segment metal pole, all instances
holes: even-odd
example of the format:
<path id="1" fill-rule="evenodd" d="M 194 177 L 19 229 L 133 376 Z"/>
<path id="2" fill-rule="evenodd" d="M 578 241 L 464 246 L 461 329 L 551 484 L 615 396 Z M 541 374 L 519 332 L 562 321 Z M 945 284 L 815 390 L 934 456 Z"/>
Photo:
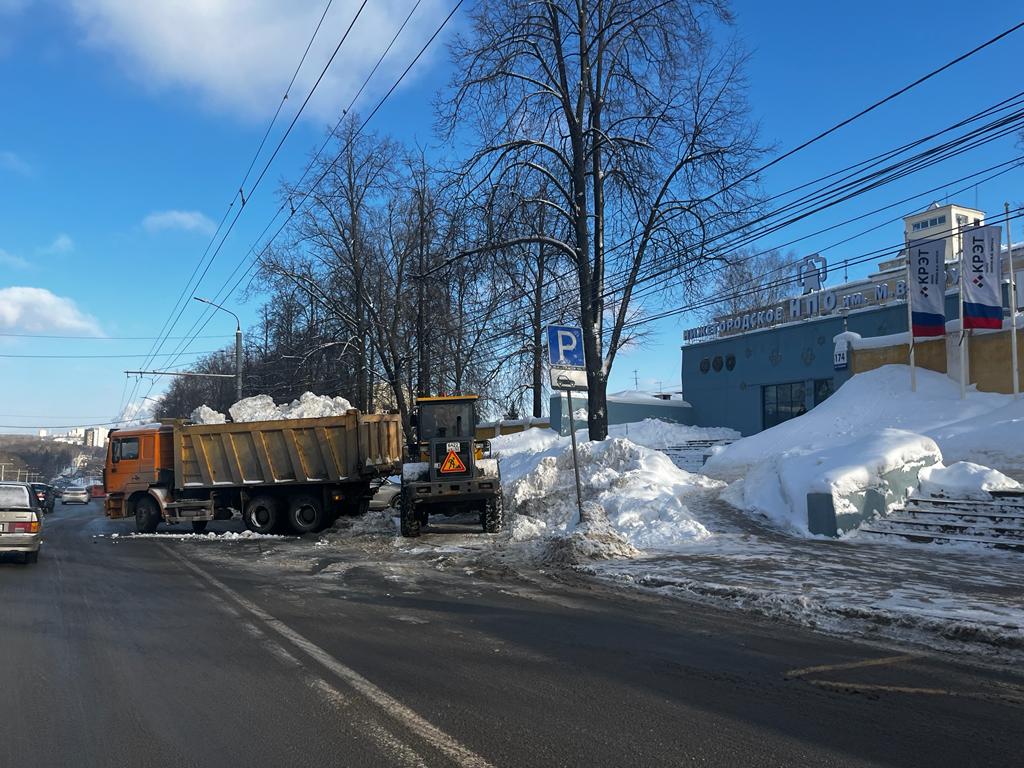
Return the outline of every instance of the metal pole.
<path id="1" fill-rule="evenodd" d="M 583 523 L 582 492 L 578 461 L 578 452 L 575 431 L 573 404 L 572 406 L 571 388 L 566 390 L 567 394 L 569 413 L 569 424 L 573 454 L 573 462 L 574 468 L 577 500 L 578 504 L 579 522 Z"/>
<path id="2" fill-rule="evenodd" d="M 236 371 L 235 378 L 236 402 L 242 400 L 242 371 L 243 361 L 242 332 L 239 325 L 236 329 L 235 340 L 235 363 Z"/>
<path id="3" fill-rule="evenodd" d="M 967 364 L 967 331 L 964 325 L 964 279 L 962 238 L 958 261 L 958 286 L 960 327 L 959 356 L 960 374 L 959 378 L 960 388 L 960 400 L 966 400 Z"/>
<path id="4" fill-rule="evenodd" d="M 1016 320 L 1017 316 L 1017 307 L 1015 277 L 1012 252 L 1012 245 L 1010 223 L 1009 204 L 1004 202 L 1006 235 L 1007 241 L 1007 253 L 1010 281 L 1009 288 L 1011 356 L 1012 370 L 1012 391 L 1015 399 L 1019 397 L 1020 379 L 1018 360 L 1018 349 Z"/>
<path id="5" fill-rule="evenodd" d="M 911 391 L 916 393 L 916 383 L 915 350 L 913 328 L 911 298 L 912 292 L 911 269 L 910 267 L 911 257 L 909 242 L 905 240 L 906 264 L 906 296 L 909 342 L 909 360 L 911 379 Z"/>

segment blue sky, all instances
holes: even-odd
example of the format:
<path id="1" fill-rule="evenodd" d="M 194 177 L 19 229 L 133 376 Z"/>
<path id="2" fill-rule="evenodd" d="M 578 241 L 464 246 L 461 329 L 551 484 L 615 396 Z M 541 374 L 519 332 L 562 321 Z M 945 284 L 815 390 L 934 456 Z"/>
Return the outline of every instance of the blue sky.
<path id="1" fill-rule="evenodd" d="M 2 355 L 143 355 L 152 342 L 124 337 L 155 337 L 237 187 L 324 5 L 323 1 L 221 3 L 115 0 L 0 0 L 0 80 L 5 106 L 0 121 L 0 334 L 103 335 L 105 340 L 30 339 L 0 335 Z M 1010 3 L 947 3 L 765 3 L 735 2 L 736 23 L 732 31 L 749 52 L 749 100 L 764 141 L 785 150 L 1017 22 Z M 771 194 L 877 153 L 1017 92 L 1023 31 L 782 164 L 765 175 L 765 189 Z M 309 153 L 412 5 L 411 0 L 370 0 L 352 36 L 247 208 L 197 293 L 214 293 L 275 212 L 277 181 L 297 178 Z M 136 359 L 55 360 L 0 357 L 0 424 L 24 427 L 109 421 L 122 405 L 126 370 L 142 363 Z M 793 226 L 760 244 L 772 246 L 1020 154 L 1008 138 Z M 449 77 L 443 49 L 438 45 L 374 120 L 373 127 L 407 140 L 431 141 L 432 97 Z M 637 368 L 642 389 L 679 381 L 679 335 L 694 320 L 683 317 L 658 322 L 648 346 L 621 354 L 613 372 L 611 390 L 630 388 Z M 439 0 L 424 0 L 392 57 L 357 106 L 368 111 L 449 9 Z M 335 0 L 292 96 L 303 94 L 355 11 L 352 0 Z M 1003 200 L 1021 201 L 1022 173 L 1016 170 L 977 190 L 977 203 L 990 213 L 1001 211 Z M 898 223 L 827 253 L 834 261 L 892 244 L 902 236 Z M 893 211 L 793 246 L 805 254 L 903 212 Z M 214 318 L 192 351 L 213 350 L 230 340 L 234 321 L 222 314 Z M 246 321 L 253 319 L 259 301 L 231 300 Z M 185 333 L 203 308 L 189 307 L 174 335 Z M 299 100 L 292 97 L 283 113 L 290 117 Z M 973 191 L 960 202 L 975 204 Z"/>

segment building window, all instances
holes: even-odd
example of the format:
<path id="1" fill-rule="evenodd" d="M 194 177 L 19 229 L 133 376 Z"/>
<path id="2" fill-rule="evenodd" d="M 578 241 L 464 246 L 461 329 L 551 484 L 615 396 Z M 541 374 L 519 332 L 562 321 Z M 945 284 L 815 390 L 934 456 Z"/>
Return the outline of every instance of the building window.
<path id="1" fill-rule="evenodd" d="M 766 429 L 793 418 L 806 412 L 805 387 L 803 382 L 790 383 L 774 385 L 767 385 L 762 388 L 763 426 Z"/>
<path id="2" fill-rule="evenodd" d="M 728 371 L 734 370 L 736 363 L 736 357 L 732 354 L 728 354 L 725 359 L 725 366 Z"/>
<path id="3" fill-rule="evenodd" d="M 830 396 L 834 391 L 834 378 L 828 378 L 826 379 L 819 379 L 814 381 L 814 406 L 819 405 Z"/>
<path id="4" fill-rule="evenodd" d="M 712 362 L 712 366 L 715 372 L 721 372 L 723 365 L 723 360 L 722 356 L 715 356 Z"/>
<path id="5" fill-rule="evenodd" d="M 709 358 L 703 358 L 700 362 L 699 369 L 702 374 L 707 374 L 710 369 L 710 362 Z"/>

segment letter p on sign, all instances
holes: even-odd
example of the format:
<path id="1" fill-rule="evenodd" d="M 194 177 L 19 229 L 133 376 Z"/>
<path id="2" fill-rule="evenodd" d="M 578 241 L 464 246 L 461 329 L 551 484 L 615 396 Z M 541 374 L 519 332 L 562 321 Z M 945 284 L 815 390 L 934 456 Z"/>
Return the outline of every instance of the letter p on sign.
<path id="1" fill-rule="evenodd" d="M 555 326 L 548 326 L 548 334 L 549 361 L 552 366 L 557 367 L 584 368 L 585 364 L 582 329 L 577 327 Z"/>

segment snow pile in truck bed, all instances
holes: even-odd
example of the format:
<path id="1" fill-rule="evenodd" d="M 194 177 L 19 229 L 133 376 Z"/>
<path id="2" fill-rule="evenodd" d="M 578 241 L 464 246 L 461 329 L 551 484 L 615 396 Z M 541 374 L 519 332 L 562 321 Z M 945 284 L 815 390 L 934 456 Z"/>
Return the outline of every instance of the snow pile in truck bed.
<path id="1" fill-rule="evenodd" d="M 989 491 L 1019 491 L 1024 489 L 1020 483 L 993 469 L 969 462 L 957 462 L 947 466 L 940 463 L 922 470 L 919 475 L 920 495 L 946 496 L 956 498 L 969 498 L 986 499 L 991 498 Z"/>
<path id="2" fill-rule="evenodd" d="M 620 438 L 579 444 L 579 464 L 584 501 L 599 505 L 612 529 L 634 548 L 665 548 L 705 538 L 711 534 L 690 512 L 682 500 L 688 493 L 722 485 L 713 480 L 678 469 L 666 455 Z M 539 458 L 532 469 L 506 486 L 505 495 L 509 511 L 526 519 L 512 521 L 512 537 L 519 540 L 550 534 L 573 533 L 578 519 L 572 449 L 564 447 L 556 453 Z"/>
<path id="3" fill-rule="evenodd" d="M 308 418 L 316 418 L 343 415 L 353 407 L 347 399 L 339 397 L 320 396 L 307 391 L 299 398 L 286 405 L 277 405 L 270 395 L 258 395 L 246 398 L 237 402 L 228 409 L 233 421 L 237 423 L 248 422 Z"/>
<path id="4" fill-rule="evenodd" d="M 226 423 L 226 416 L 204 404 L 192 411 L 190 418 L 193 424 L 221 424 Z"/>

